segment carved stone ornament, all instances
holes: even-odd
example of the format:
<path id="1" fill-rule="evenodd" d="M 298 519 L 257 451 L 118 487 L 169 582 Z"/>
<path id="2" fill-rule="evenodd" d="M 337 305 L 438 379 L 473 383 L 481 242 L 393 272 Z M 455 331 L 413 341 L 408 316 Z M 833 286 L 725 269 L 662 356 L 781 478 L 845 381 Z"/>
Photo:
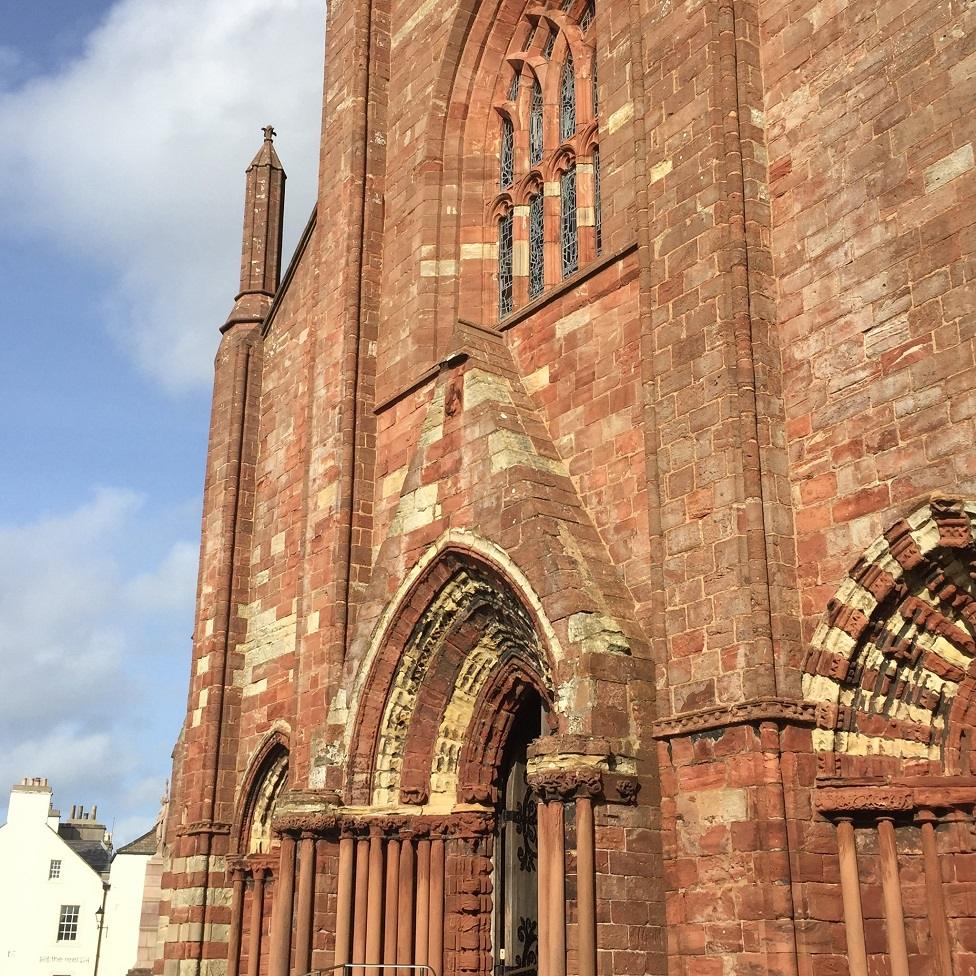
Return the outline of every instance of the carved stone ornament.
<path id="1" fill-rule="evenodd" d="M 400 800 L 403 804 L 421 806 L 427 803 L 429 798 L 429 789 L 425 786 L 406 786 L 401 788 L 400 793 Z"/>
<path id="2" fill-rule="evenodd" d="M 459 784 L 458 791 L 458 799 L 461 803 L 490 805 L 494 803 L 495 798 L 493 794 L 493 790 L 490 785 L 482 783 Z"/>
<path id="3" fill-rule="evenodd" d="M 276 815 L 273 822 L 273 830 L 280 834 L 288 833 L 296 835 L 305 832 L 318 835 L 334 832 L 337 827 L 337 818 L 335 814 L 323 812 L 289 812 L 282 814 Z"/>
<path id="4" fill-rule="evenodd" d="M 852 786 L 848 787 L 821 787 L 815 791 L 815 806 L 820 813 L 870 812 L 901 812 L 914 810 L 915 803 L 912 789 L 907 787 L 887 786 Z"/>
<path id="5" fill-rule="evenodd" d="M 566 801 L 579 796 L 596 797 L 603 793 L 603 771 L 594 766 L 577 767 L 544 769 L 533 772 L 527 777 L 529 786 L 536 796 L 546 802 L 557 801 Z"/>
<path id="6" fill-rule="evenodd" d="M 640 784 L 636 777 L 628 776 L 620 776 L 614 778 L 613 784 L 615 791 L 621 802 L 628 804 L 635 804 L 640 788 Z"/>
<path id="7" fill-rule="evenodd" d="M 813 726 L 817 724 L 817 703 L 797 699 L 769 698 L 751 700 L 732 705 L 711 707 L 684 713 L 654 722 L 652 736 L 656 739 L 667 739 L 696 732 L 765 721 L 777 721 L 786 724 Z"/>
<path id="8" fill-rule="evenodd" d="M 176 832 L 177 836 L 191 836 L 205 834 L 218 835 L 222 834 L 229 835 L 232 828 L 230 824 L 212 821 L 199 821 L 191 823 L 180 825 L 176 828 Z"/>

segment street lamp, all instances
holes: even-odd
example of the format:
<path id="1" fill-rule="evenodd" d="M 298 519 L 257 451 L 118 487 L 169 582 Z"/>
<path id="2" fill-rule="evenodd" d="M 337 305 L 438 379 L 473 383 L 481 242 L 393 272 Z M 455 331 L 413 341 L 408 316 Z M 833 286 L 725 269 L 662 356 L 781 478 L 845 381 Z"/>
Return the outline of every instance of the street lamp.
<path id="1" fill-rule="evenodd" d="M 101 906 L 97 909 L 95 914 L 98 925 L 98 938 L 97 942 L 95 963 L 93 976 L 98 976 L 99 965 L 102 940 L 106 900 L 110 885 L 108 882 L 103 882 L 103 893 Z"/>

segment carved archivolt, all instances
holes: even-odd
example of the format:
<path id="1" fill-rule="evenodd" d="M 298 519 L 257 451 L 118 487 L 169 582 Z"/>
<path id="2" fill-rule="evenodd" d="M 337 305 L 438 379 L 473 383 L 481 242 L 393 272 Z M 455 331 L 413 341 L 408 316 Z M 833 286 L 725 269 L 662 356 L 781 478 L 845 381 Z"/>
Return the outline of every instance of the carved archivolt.
<path id="1" fill-rule="evenodd" d="M 804 696 L 819 705 L 815 745 L 822 755 L 822 775 L 864 776 L 902 772 L 926 774 L 971 772 L 970 745 L 976 652 L 976 547 L 973 528 L 976 503 L 938 498 L 906 519 L 896 523 L 868 549 L 837 592 L 815 634 L 804 665 Z"/>
<path id="2" fill-rule="evenodd" d="M 246 804 L 239 844 L 240 853 L 248 855 L 266 854 L 270 851 L 273 838 L 273 825 L 277 804 L 286 787 L 288 776 L 288 750 L 282 743 L 275 739 L 259 758 L 255 773 L 249 778 Z"/>
<path id="3" fill-rule="evenodd" d="M 383 808 L 405 804 L 450 810 L 458 798 L 458 775 L 471 733 L 472 721 L 499 675 L 514 667 L 542 698 L 552 699 L 553 682 L 548 649 L 542 644 L 533 616 L 506 581 L 493 568 L 469 558 L 448 554 L 428 574 L 437 583 L 430 594 L 421 582 L 414 590 L 407 609 L 416 604 L 419 611 L 406 630 L 403 615 L 390 626 L 391 645 L 377 657 L 372 674 L 364 685 L 353 743 L 354 773 L 363 778 L 353 785 L 353 801 Z"/>

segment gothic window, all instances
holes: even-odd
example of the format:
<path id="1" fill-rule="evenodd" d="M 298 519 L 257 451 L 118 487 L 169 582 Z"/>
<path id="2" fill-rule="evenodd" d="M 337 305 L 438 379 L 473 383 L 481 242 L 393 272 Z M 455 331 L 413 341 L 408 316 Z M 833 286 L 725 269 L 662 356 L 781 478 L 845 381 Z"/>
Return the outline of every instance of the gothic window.
<path id="1" fill-rule="evenodd" d="M 560 194 L 561 206 L 560 239 L 563 277 L 567 277 L 577 271 L 579 266 L 579 249 L 577 215 L 576 166 L 571 166 L 560 176 Z"/>
<path id="2" fill-rule="evenodd" d="M 561 77 L 560 92 L 560 138 L 565 141 L 573 137 L 576 130 L 576 109 L 575 76 L 572 55 L 569 54 L 563 66 Z"/>
<path id="3" fill-rule="evenodd" d="M 542 50 L 543 55 L 547 59 L 551 58 L 557 37 L 557 32 L 554 30 L 550 30 Z"/>
<path id="4" fill-rule="evenodd" d="M 543 95 L 541 85 L 537 77 L 533 85 L 530 110 L 529 127 L 530 157 L 530 165 L 535 166 L 541 162 L 543 154 Z"/>
<path id="5" fill-rule="evenodd" d="M 580 27 L 583 32 L 587 31 L 593 21 L 595 14 L 595 3 L 591 0 L 586 6 L 580 18 Z"/>
<path id="6" fill-rule="evenodd" d="M 530 204 L 529 213 L 529 296 L 534 297 L 541 293 L 544 287 L 544 195 L 540 192 L 533 197 Z"/>
<path id="7" fill-rule="evenodd" d="M 514 177 L 514 129 L 511 121 L 505 117 L 502 122 L 501 144 L 500 151 L 500 175 L 499 182 L 500 188 L 505 189 L 511 187 Z"/>
<path id="8" fill-rule="evenodd" d="M 592 95 L 593 113 L 596 117 L 599 113 L 598 80 L 596 58 L 594 58 L 591 65 L 591 75 Z"/>
<path id="9" fill-rule="evenodd" d="M 602 221 L 601 188 L 600 153 L 599 148 L 596 148 L 593 153 L 594 206 L 595 245 L 598 256 L 602 251 Z"/>
<path id="10" fill-rule="evenodd" d="M 510 211 L 499 220 L 498 255 L 499 306 L 499 317 L 503 318 L 512 312 L 513 308 L 513 213 Z"/>
<path id="11" fill-rule="evenodd" d="M 568 278 L 603 251 L 602 217 L 595 45 L 595 0 L 549 0 L 546 7 L 560 11 L 552 20 L 535 13 L 516 28 L 497 81 L 494 107 L 499 119 L 498 180 L 486 209 L 492 216 L 485 226 L 486 240 L 497 244 L 497 299 L 486 295 L 489 304 L 497 300 L 500 319 L 515 313 L 518 305 L 543 295 L 554 277 Z M 559 201 L 552 197 L 547 205 L 538 174 L 546 181 L 559 181 Z M 585 161 L 584 179 L 577 179 L 577 158 Z M 559 261 L 553 265 L 558 245 Z M 527 62 L 526 51 L 535 56 Z"/>

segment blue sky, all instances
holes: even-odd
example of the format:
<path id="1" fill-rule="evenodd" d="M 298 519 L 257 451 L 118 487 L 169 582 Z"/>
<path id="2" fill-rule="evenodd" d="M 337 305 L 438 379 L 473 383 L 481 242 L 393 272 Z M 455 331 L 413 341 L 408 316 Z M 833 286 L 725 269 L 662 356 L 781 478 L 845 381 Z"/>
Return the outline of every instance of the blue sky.
<path id="1" fill-rule="evenodd" d="M 213 353 L 237 287 L 244 169 L 260 144 L 262 125 L 272 121 L 279 133 L 277 147 L 288 173 L 285 245 L 292 248 L 313 204 L 320 119 L 324 0 L 34 0 L 3 5 L 5 31 L 0 42 L 0 125 L 6 146 L 0 188 L 5 204 L 0 227 L 0 264 L 5 298 L 0 315 L 0 382 L 4 410 L 0 447 L 0 816 L 4 816 L 8 787 L 24 776 L 48 776 L 61 809 L 97 803 L 123 843 L 151 825 L 169 770 L 169 757 L 185 708 Z"/>

